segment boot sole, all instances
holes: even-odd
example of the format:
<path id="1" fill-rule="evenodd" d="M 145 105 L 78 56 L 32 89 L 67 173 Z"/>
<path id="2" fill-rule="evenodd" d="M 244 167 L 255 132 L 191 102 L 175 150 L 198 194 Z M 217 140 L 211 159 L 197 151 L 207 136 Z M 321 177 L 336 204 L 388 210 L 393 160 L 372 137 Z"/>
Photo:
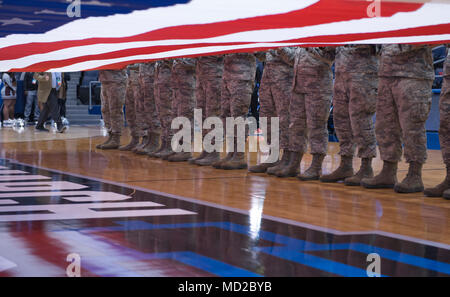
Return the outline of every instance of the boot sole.
<path id="1" fill-rule="evenodd" d="M 184 159 L 174 160 L 168 159 L 169 162 L 186 162 L 190 159 Z"/>
<path id="2" fill-rule="evenodd" d="M 402 193 L 405 194 L 410 193 L 414 193 L 423 192 L 424 190 L 424 188 L 422 187 L 418 187 L 411 189 L 405 189 L 399 188 L 394 186 L 394 191 L 398 193 Z"/>
<path id="3" fill-rule="evenodd" d="M 195 162 L 194 164 L 200 166 L 211 166 L 216 162 L 218 161 L 211 161 L 213 162 L 205 163 L 199 163 Z"/>
<path id="4" fill-rule="evenodd" d="M 352 182 L 345 182 L 344 180 L 344 184 L 347 186 L 361 186 L 361 181 L 360 183 Z"/>
<path id="5" fill-rule="evenodd" d="M 267 173 L 267 170 L 264 171 L 250 170 L 251 169 L 247 170 L 251 173 Z"/>
<path id="6" fill-rule="evenodd" d="M 235 168 L 226 167 L 222 167 L 223 170 L 239 170 L 246 169 L 249 167 L 246 165 L 243 165 L 239 166 Z"/>
<path id="7" fill-rule="evenodd" d="M 100 149 L 105 150 L 116 150 L 120 147 L 112 147 L 106 148 L 108 147 L 103 147 Z"/>
<path id="8" fill-rule="evenodd" d="M 319 180 L 319 177 L 314 177 L 308 178 L 297 176 L 298 179 L 302 181 L 315 181 Z"/>
<path id="9" fill-rule="evenodd" d="M 427 197 L 432 198 L 439 198 L 444 197 L 443 194 L 444 196 L 443 192 L 439 194 L 437 194 L 430 192 L 425 189 L 424 191 L 424 195 Z"/>
<path id="10" fill-rule="evenodd" d="M 298 173 L 290 174 L 283 175 L 279 174 L 281 175 L 276 174 L 277 177 L 280 178 L 287 178 L 299 176 L 297 175 L 300 173 L 296 172 Z"/>
<path id="11" fill-rule="evenodd" d="M 365 188 L 372 189 L 393 189 L 395 185 L 393 184 L 387 184 L 375 185 L 371 185 L 365 184 L 361 182 L 361 186 Z"/>
<path id="12" fill-rule="evenodd" d="M 320 181 L 324 183 L 337 183 L 341 181 L 344 181 L 345 179 L 346 178 L 341 179 L 337 179 L 329 180 L 321 179 L 319 178 Z"/>

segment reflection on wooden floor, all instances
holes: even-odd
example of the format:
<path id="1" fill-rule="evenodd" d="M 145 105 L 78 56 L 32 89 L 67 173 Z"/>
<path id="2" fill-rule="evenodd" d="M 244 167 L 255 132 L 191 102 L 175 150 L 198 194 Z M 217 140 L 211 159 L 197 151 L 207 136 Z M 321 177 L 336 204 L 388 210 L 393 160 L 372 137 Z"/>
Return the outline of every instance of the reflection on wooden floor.
<path id="1" fill-rule="evenodd" d="M 210 167 L 199 167 L 185 163 L 171 163 L 127 152 L 95 150 L 95 145 L 103 141 L 103 137 L 91 137 L 104 133 L 98 128 L 77 128 L 86 130 L 86 138 L 62 139 L 57 135 L 49 135 L 36 136 L 26 133 L 32 141 L 24 142 L 13 142 L 14 133 L 10 132 L 0 131 L 1 139 L 7 139 L 0 146 L 0 157 L 12 159 L 32 165 L 114 181 L 236 208 L 255 213 L 263 214 L 343 231 L 363 231 L 378 230 L 442 243 L 450 244 L 449 218 L 450 214 L 450 202 L 443 199 L 429 199 L 420 194 L 399 195 L 390 190 L 368 190 L 358 187 L 347 187 L 341 184 L 325 184 L 318 182 L 301 182 L 294 178 L 282 179 L 261 174 L 249 174 L 246 170 L 234 171 L 217 170 Z M 429 151 L 429 159 L 424 168 L 423 175 L 425 186 L 432 186 L 442 181 L 445 172 L 440 151 Z M 330 143 L 329 154 L 325 160 L 324 172 L 328 173 L 339 165 L 338 146 L 334 143 Z M 407 166 L 403 162 L 399 167 L 399 180 L 406 176 Z M 306 155 L 302 164 L 302 171 L 310 164 L 312 156 Z M 381 170 L 382 162 L 378 159 L 374 161 L 375 172 Z M 249 155 L 250 164 L 254 164 L 258 156 L 255 152 Z M 129 137 L 124 135 L 121 142 L 125 143 Z M 355 160 L 355 169 L 360 165 Z"/>

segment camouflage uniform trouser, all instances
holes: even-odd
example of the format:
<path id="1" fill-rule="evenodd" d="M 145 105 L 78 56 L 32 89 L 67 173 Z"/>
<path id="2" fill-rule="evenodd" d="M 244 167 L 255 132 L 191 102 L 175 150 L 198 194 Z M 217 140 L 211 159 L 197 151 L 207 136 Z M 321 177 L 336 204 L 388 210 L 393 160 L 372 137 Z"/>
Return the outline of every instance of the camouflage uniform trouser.
<path id="1" fill-rule="evenodd" d="M 136 71 L 131 71 L 128 81 L 126 91 L 126 100 L 125 104 L 126 108 L 126 117 L 131 133 L 132 137 L 141 137 L 145 135 L 147 126 L 145 119 L 146 115 L 145 114 L 143 96 L 140 85 L 139 81 L 139 77 Z"/>
<path id="2" fill-rule="evenodd" d="M 221 116 L 224 123 L 224 128 L 226 128 L 226 117 L 232 117 L 236 119 L 241 118 L 245 119 L 248 112 L 254 87 L 254 80 L 240 80 L 224 79 L 222 84 L 221 97 L 222 102 L 221 109 Z M 238 136 L 236 126 L 235 128 L 234 138 Z M 245 136 L 248 132 L 248 128 L 246 124 Z M 228 133 L 227 131 L 224 133 Z"/>
<path id="3" fill-rule="evenodd" d="M 450 76 L 445 76 L 440 97 L 440 132 L 439 130 L 441 148 L 443 156 L 444 162 L 448 168 L 450 166 Z"/>
<path id="4" fill-rule="evenodd" d="M 172 111 L 172 106 L 173 94 L 171 80 L 171 71 L 163 68 L 161 72 L 161 69 L 155 79 L 155 87 L 154 87 L 156 107 L 157 112 L 161 125 L 161 140 L 166 141 L 170 143 L 171 139 L 171 123 L 173 118 Z"/>
<path id="5" fill-rule="evenodd" d="M 197 77 L 195 94 L 196 98 L 196 109 L 202 109 L 202 119 L 204 122 L 207 117 L 220 117 L 221 113 L 221 89 L 222 77 L 218 76 L 210 76 L 198 75 Z M 209 131 L 205 129 L 202 129 L 202 137 L 204 137 Z"/>
<path id="6" fill-rule="evenodd" d="M 172 109 L 172 113 L 174 117 L 184 117 L 189 119 L 191 123 L 191 130 L 193 136 L 193 119 L 194 115 L 195 95 L 195 84 L 196 86 L 195 72 L 182 69 L 176 69 L 176 71 L 172 71 L 172 86 L 173 94 Z M 170 137 L 172 137 L 175 131 L 171 129 L 170 132 Z"/>
<path id="7" fill-rule="evenodd" d="M 356 145 L 358 148 L 358 158 L 372 158 L 376 157 L 376 139 L 373 118 L 376 110 L 377 92 L 378 79 L 377 74 L 364 74 L 344 72 L 337 72 L 334 86 L 333 109 L 333 115 L 334 123 L 340 146 L 340 155 L 345 156 L 354 156 Z"/>
<path id="8" fill-rule="evenodd" d="M 161 131 L 161 126 L 156 109 L 155 97 L 154 90 L 154 81 L 153 77 L 150 77 L 146 75 L 140 75 L 140 86 L 143 98 L 143 105 L 138 113 L 139 116 L 143 118 L 145 132 L 148 136 L 148 133 L 155 133 L 159 134 Z"/>
<path id="9" fill-rule="evenodd" d="M 397 77 L 380 77 L 379 82 L 377 108 L 376 136 L 379 146 L 381 157 L 383 161 L 397 162 L 401 160 L 402 152 L 402 139 L 404 146 L 404 154 L 407 162 L 417 162 L 422 164 L 426 162 L 427 156 L 426 136 L 425 123 L 429 115 L 431 104 L 431 94 L 432 80 L 424 80 L 411 78 Z"/>
<path id="10" fill-rule="evenodd" d="M 102 97 L 101 104 L 101 109 L 104 122 L 108 132 L 114 133 L 121 134 L 124 123 L 123 114 L 123 108 L 125 101 L 125 82 L 103 82 L 101 92 Z"/>
<path id="11" fill-rule="evenodd" d="M 297 82 L 302 82 L 301 85 L 297 84 L 291 94 L 290 111 L 289 116 L 290 120 L 289 131 L 289 147 L 291 151 L 305 153 L 307 150 L 307 143 L 309 139 L 311 150 L 311 154 L 326 154 L 328 145 L 328 133 L 327 124 L 331 105 L 332 93 L 332 80 L 304 75 L 304 77 L 297 77 Z"/>
<path id="12" fill-rule="evenodd" d="M 262 77 L 260 91 L 259 90 L 260 100 L 260 118 L 265 117 L 267 118 L 267 131 L 263 131 L 266 136 L 267 143 L 271 144 L 271 117 L 279 117 L 279 134 L 280 148 L 284 150 L 289 149 L 289 107 L 291 94 L 292 80 L 292 75 L 284 77 L 273 77 L 270 71 L 265 70 Z"/>

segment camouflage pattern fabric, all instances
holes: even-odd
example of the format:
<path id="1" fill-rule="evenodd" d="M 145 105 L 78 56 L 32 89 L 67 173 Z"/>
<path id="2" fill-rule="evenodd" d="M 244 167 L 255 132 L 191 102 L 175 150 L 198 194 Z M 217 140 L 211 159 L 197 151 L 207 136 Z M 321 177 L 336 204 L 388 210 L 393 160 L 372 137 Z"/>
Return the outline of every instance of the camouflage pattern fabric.
<path id="1" fill-rule="evenodd" d="M 372 158 L 376 157 L 376 139 L 373 118 L 376 108 L 378 81 L 377 71 L 378 67 L 378 60 L 374 48 L 370 45 L 359 45 L 357 46 L 347 46 L 338 48 L 336 57 L 335 68 L 335 78 L 333 102 L 333 117 L 335 129 L 339 140 L 340 150 L 340 155 L 353 157 L 355 152 L 356 147 L 358 147 L 358 158 Z"/>
<path id="2" fill-rule="evenodd" d="M 432 93 L 431 88 L 434 77 L 433 62 L 431 55 L 431 50 L 428 46 L 384 45 L 382 49 L 382 55 L 380 63 L 379 82 L 377 106 L 376 136 L 379 146 L 381 157 L 383 161 L 397 162 L 401 160 L 402 150 L 402 143 L 404 147 L 405 162 L 416 162 L 421 164 L 425 163 L 427 156 L 425 123 L 430 112 Z"/>
<path id="3" fill-rule="evenodd" d="M 125 101 L 126 78 L 126 74 L 125 70 L 101 70 L 99 74 L 99 80 L 102 84 L 101 97 L 101 107 L 103 119 L 108 132 L 116 134 L 121 134 L 124 122 L 123 115 L 123 108 Z"/>
<path id="4" fill-rule="evenodd" d="M 297 49 L 295 59 L 293 84 L 292 89 L 290 106 L 289 145 L 290 151 L 305 153 L 307 150 L 308 139 L 311 149 L 311 154 L 327 154 L 328 134 L 327 123 L 329 115 L 332 97 L 332 88 L 333 80 L 331 68 L 335 55 L 335 48 L 329 47 L 324 48 L 301 48 Z"/>

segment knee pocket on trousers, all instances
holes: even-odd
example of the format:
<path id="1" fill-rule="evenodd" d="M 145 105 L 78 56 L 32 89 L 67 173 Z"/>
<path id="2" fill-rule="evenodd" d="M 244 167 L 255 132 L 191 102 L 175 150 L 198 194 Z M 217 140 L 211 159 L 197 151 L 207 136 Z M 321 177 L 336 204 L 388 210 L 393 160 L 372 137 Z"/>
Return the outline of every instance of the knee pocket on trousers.
<path id="1" fill-rule="evenodd" d="M 416 103 L 411 106 L 411 108 L 410 119 L 414 122 L 425 122 L 428 118 L 431 107 L 431 103 Z"/>

